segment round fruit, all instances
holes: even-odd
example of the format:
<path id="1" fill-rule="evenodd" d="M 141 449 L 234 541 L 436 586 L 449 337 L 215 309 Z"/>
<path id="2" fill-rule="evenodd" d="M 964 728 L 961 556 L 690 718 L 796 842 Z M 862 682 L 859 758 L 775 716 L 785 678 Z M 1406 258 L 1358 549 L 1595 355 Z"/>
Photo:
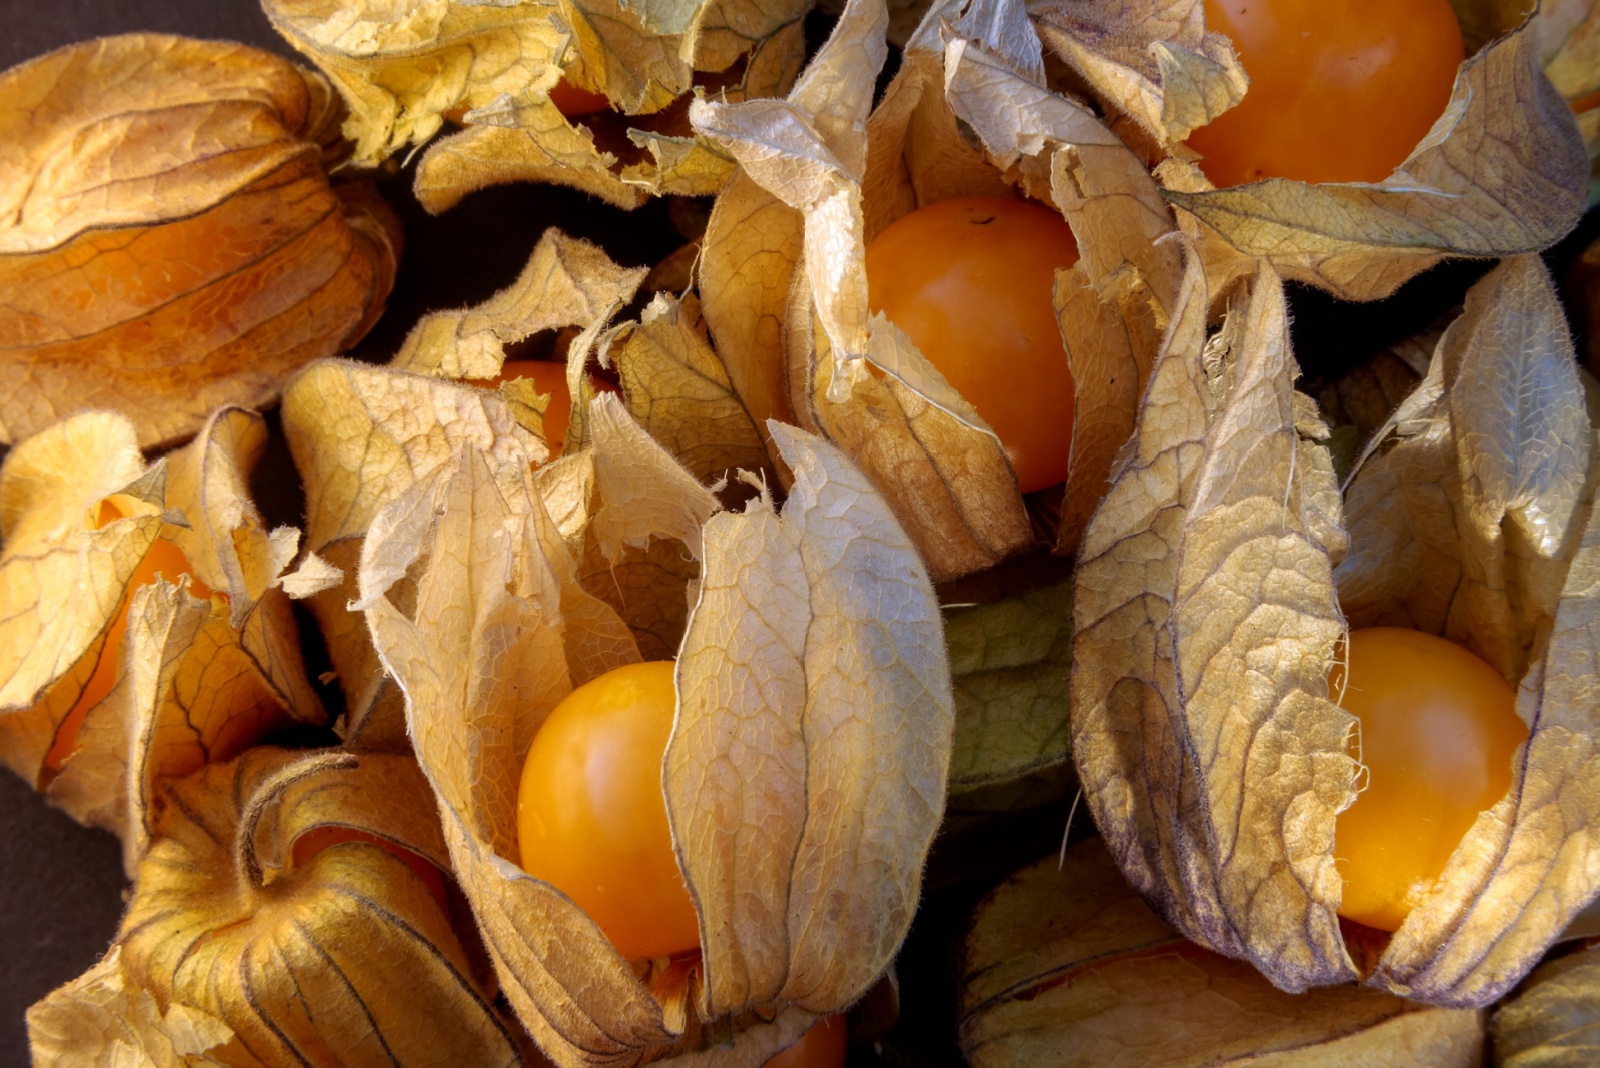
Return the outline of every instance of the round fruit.
<path id="1" fill-rule="evenodd" d="M 549 99 L 563 115 L 569 118 L 576 118 L 611 110 L 611 103 L 605 95 L 576 87 L 562 78 L 549 92 Z"/>
<path id="2" fill-rule="evenodd" d="M 1353 0 L 1343 4 L 1320 0 L 1205 0 L 1206 28 L 1231 37 L 1251 84 L 1242 102 L 1190 135 L 1186 145 L 1202 154 L 1201 169 L 1215 186 L 1227 187 L 1275 177 L 1311 182 L 1375 182 L 1383 180 L 1409 155 L 1446 108 L 1464 52 L 1461 31 L 1448 0 Z"/>
<path id="3" fill-rule="evenodd" d="M 870 306 L 894 322 L 994 430 L 1011 460 L 1024 493 L 1065 482 L 1072 437 L 1074 390 L 1053 302 L 1055 272 L 1075 264 L 1079 254 L 1070 228 L 1057 213 L 1024 201 L 970 197 L 934 203 L 902 217 L 877 236 L 865 250 Z"/>
<path id="4" fill-rule="evenodd" d="M 653 662 L 620 667 L 579 687 L 559 703 L 539 729 L 527 755 L 518 796 L 519 844 L 524 870 L 563 891 L 596 922 L 624 957 L 635 959 L 667 957 L 699 950 L 698 919 L 674 855 L 662 791 L 662 764 L 675 713 L 674 664 Z"/>
<path id="5" fill-rule="evenodd" d="M 768 1060 L 763 1068 L 842 1068 L 846 1058 L 848 1025 L 845 1016 L 827 1016 L 813 1025 L 796 1043 Z"/>
<path id="6" fill-rule="evenodd" d="M 1511 783 L 1513 754 L 1529 733 L 1515 711 L 1515 694 L 1499 673 L 1473 654 L 1442 638 L 1403 628 L 1377 627 L 1353 631 L 1348 640 L 1348 670 L 1337 665 L 1330 675 L 1330 693 L 1361 722 L 1352 750 L 1367 768 L 1365 788 L 1336 821 L 1335 859 L 1344 881 L 1341 915 L 1368 926 L 1393 932 L 1433 887 L 1459 843 L 1481 813 L 1501 800 Z"/>

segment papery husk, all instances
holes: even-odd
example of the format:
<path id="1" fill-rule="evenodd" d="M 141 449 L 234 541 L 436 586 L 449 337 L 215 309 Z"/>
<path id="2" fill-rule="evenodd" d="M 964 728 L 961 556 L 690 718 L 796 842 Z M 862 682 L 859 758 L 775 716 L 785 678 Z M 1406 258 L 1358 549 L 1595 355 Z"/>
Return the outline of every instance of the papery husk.
<path id="1" fill-rule="evenodd" d="M 401 859 L 369 840 L 338 842 L 297 865 L 290 860 L 293 841 L 308 830 L 332 826 L 368 834 L 442 866 L 447 859 L 426 781 L 409 758 L 385 755 L 307 754 L 262 748 L 167 786 L 171 794 L 112 950 L 85 978 L 54 993 L 29 1012 L 36 1064 L 67 1063 L 96 1054 L 106 1064 L 117 1046 L 183 1044 L 217 1064 L 334 1063 L 354 1066 L 402 1063 L 522 1064 L 515 1040 L 474 978 L 470 957 L 428 885 Z"/>
<path id="2" fill-rule="evenodd" d="M 468 127 L 427 148 L 417 172 L 416 194 L 428 211 L 444 211 L 473 189 L 511 181 L 542 181 L 570 185 L 628 209 L 665 192 L 702 196 L 716 191 L 732 170 L 730 161 L 693 137 L 675 136 L 668 127 L 609 114 L 568 118 L 550 101 L 549 92 L 560 81 L 604 95 L 627 116 L 647 116 L 667 108 L 690 90 L 697 72 L 724 72 L 744 61 L 726 91 L 739 98 L 784 92 L 805 53 L 802 19 L 810 3 L 796 0 L 769 6 L 741 0 L 638 5 L 609 0 L 568 0 L 487 5 L 444 0 L 397 10 L 365 0 L 266 0 L 264 6 L 275 27 L 328 75 L 351 108 L 344 132 L 356 145 L 355 163 L 370 167 L 409 145 L 421 146 L 442 129 L 447 116 L 462 118 Z M 604 146 L 625 137 L 637 148 L 629 163 Z"/>
<path id="3" fill-rule="evenodd" d="M 79 631 L 54 649 L 60 672 L 31 705 L 0 716 L 0 742 L 7 762 L 74 818 L 119 834 L 130 873 L 147 844 L 158 780 L 186 775 L 207 762 L 229 759 L 270 732 L 291 722 L 321 723 L 326 716 L 301 663 L 297 628 L 280 579 L 296 553 L 299 532 L 287 527 L 268 533 L 248 495 L 247 480 L 267 443 L 262 417 L 239 408 L 216 412 L 194 442 L 141 475 L 134 493 L 112 492 L 83 477 L 118 480 L 141 464 L 129 421 L 97 412 L 70 419 L 15 449 L 4 474 L 7 504 L 27 509 L 7 519 L 8 540 L 0 584 L 12 597 L 31 590 L 38 561 L 89 557 L 39 580 L 39 601 L 19 618 L 48 613 L 54 626 Z M 126 588 L 137 563 L 156 536 L 173 539 L 212 594 L 200 599 L 163 580 L 132 593 Z M 108 696 L 82 713 L 81 726 L 67 718 L 99 660 L 111 620 L 131 595 L 118 679 Z M 94 542 L 109 537 L 136 551 L 96 567 Z M 63 730 L 77 730 L 70 756 L 54 767 L 46 756 Z M 129 517 L 92 530 L 100 502 L 109 496 Z"/>
<path id="4" fill-rule="evenodd" d="M 1195 1068 L 1247 1064 L 1264 1068 L 1369 1066 L 1373 1068 L 1476 1068 L 1483 1064 L 1483 1013 L 1473 1010 L 1428 1008 L 1385 993 L 1342 985 L 1293 996 L 1276 989 L 1246 964 L 1213 954 L 1186 940 L 1154 914 L 1128 886 L 1098 839 L 1088 839 L 1015 874 L 979 904 L 962 950 L 959 1036 L 972 1068 L 1063 1068 L 1067 1066 Z"/>
<path id="5" fill-rule="evenodd" d="M 1392 414 L 1413 391 L 1426 373 L 1434 348 L 1444 327 L 1440 324 L 1416 336 L 1404 339 L 1380 351 L 1316 390 L 1315 395 L 1322 417 L 1330 428 L 1328 446 L 1341 482 L 1350 474 L 1362 450 L 1379 430 L 1387 425 Z"/>
<path id="6" fill-rule="evenodd" d="M 1182 226 L 1205 259 L 1211 292 L 1221 295 L 1234 282 L 1253 273 L 1257 258 L 1266 258 L 1283 278 L 1319 287 L 1347 300 L 1383 299 L 1419 272 L 1450 256 L 1499 257 L 1537 251 L 1555 243 L 1576 224 L 1584 208 L 1590 180 L 1590 161 L 1568 105 L 1541 70 L 1540 29 L 1534 16 L 1502 6 L 1462 5 L 1475 19 L 1466 20 L 1470 48 L 1483 44 L 1459 69 L 1450 103 L 1426 136 L 1390 176 L 1377 183 L 1309 183 L 1275 178 L 1220 190 L 1178 152 L 1157 170 Z M 1142 35 L 1154 32 L 1146 18 L 1133 20 Z"/>
<path id="7" fill-rule="evenodd" d="M 467 437 L 485 446 L 499 435 L 516 439 L 535 461 L 543 463 L 551 452 L 542 439 L 545 398 L 507 383 L 505 400 L 522 400 L 509 408 L 463 382 L 496 378 L 506 358 L 506 346 L 547 330 L 571 326 L 598 329 L 633 295 L 646 272 L 617 266 L 597 247 L 552 229 L 542 235 L 518 278 L 503 290 L 475 307 L 427 314 L 415 325 L 386 369 L 343 363 L 315 364 L 286 388 L 283 407 L 285 432 L 307 492 L 307 547 L 343 572 L 343 582 L 308 600 L 323 632 L 346 699 L 345 738 L 358 747 L 394 750 L 407 747 L 400 695 L 383 676 L 361 616 L 346 609 L 357 591 L 355 571 L 366 529 L 380 507 L 446 462 Z M 574 399 L 586 396 L 585 352 L 572 351 L 567 377 Z"/>
<path id="8" fill-rule="evenodd" d="M 1595 575 L 1600 563 L 1600 526 L 1594 516 L 1594 442 L 1561 306 L 1541 261 L 1531 256 L 1508 260 L 1470 290 L 1465 310 L 1442 338 L 1427 378 L 1395 414 L 1391 428 L 1349 486 L 1347 508 L 1352 549 L 1335 574 L 1351 626 L 1399 624 L 1441 635 L 1472 649 L 1518 687 L 1517 708 L 1531 735 L 1514 760 L 1512 784 L 1505 798 L 1483 814 L 1463 839 L 1432 892 L 1411 913 L 1378 960 L 1368 982 L 1436 1004 L 1482 1005 L 1501 997 L 1526 973 L 1600 888 L 1600 773 L 1594 748 L 1600 736 L 1600 703 L 1596 697 Z"/>
<path id="9" fill-rule="evenodd" d="M 192 435 L 212 410 L 226 404 L 261 405 L 272 401 L 295 368 L 348 347 L 377 319 L 392 284 L 399 241 L 398 222 L 369 184 L 328 184 L 322 143 L 335 103 L 325 82 L 270 54 L 234 44 L 145 34 L 101 39 L 65 48 L 0 74 L 0 136 L 8 144 L 0 184 L 0 286 L 9 296 L 0 314 L 0 440 L 12 443 L 75 411 L 103 408 L 123 411 L 135 421 L 141 446 L 165 445 Z"/>
<path id="10" fill-rule="evenodd" d="M 1069 367 L 1077 384 L 1072 468 L 1057 548 L 1069 554 L 1103 485 L 1112 454 L 1132 429 L 1132 409 L 1177 288 L 1177 250 L 1148 243 L 1172 230 L 1170 214 L 1138 159 L 1080 106 L 1045 90 L 1041 48 L 1020 6 L 1002 2 L 976 4 L 951 27 L 959 9 L 946 4 L 929 12 L 876 111 L 871 108 L 887 15 L 881 2 L 852 3 L 787 101 L 692 105 L 695 127 L 739 159 L 744 171 L 719 197 L 705 240 L 702 280 L 711 332 L 720 349 L 755 347 L 768 368 L 788 367 L 787 400 L 779 373 L 770 370 L 757 393 L 774 412 L 791 407 L 798 421 L 843 447 L 888 498 L 938 580 L 992 566 L 1034 541 L 1031 522 L 1004 451 L 990 429 L 893 324 L 869 314 L 864 264 L 865 244 L 902 214 L 950 196 L 1026 193 L 1057 206 L 1073 227 L 1083 256 L 1073 270 L 1058 273 L 1056 299 Z M 880 380 L 867 372 L 867 361 L 887 374 Z"/>
<path id="11" fill-rule="evenodd" d="M 1590 946 L 1551 960 L 1534 969 L 1514 995 L 1497 1008 L 1490 1023 L 1495 1064 L 1501 1068 L 1581 1068 L 1596 1062 L 1600 1049 L 1600 952 Z"/>
<path id="12" fill-rule="evenodd" d="M 450 853 L 512 1006 L 546 1053 L 561 1065 L 636 1064 L 673 1054 L 690 1064 L 757 1066 L 797 1038 L 817 1016 L 841 1010 L 870 987 L 890 961 L 914 911 L 920 867 L 942 808 L 950 726 L 949 691 L 932 588 L 883 501 L 835 449 L 787 427 L 771 429 L 797 479 L 780 519 L 763 493 L 744 514 L 717 513 L 716 499 L 629 418 L 614 396 L 593 403 L 590 447 L 530 474 L 526 456 L 497 456 L 472 446 L 384 510 L 372 527 L 361 563 L 362 603 L 385 664 L 403 687 L 417 753 L 439 797 Z M 701 919 L 703 959 L 673 982 L 647 986 L 584 914 L 556 889 L 517 870 L 515 792 L 525 752 L 544 715 L 575 685 L 640 655 L 614 639 L 621 618 L 584 593 L 577 550 L 592 542 L 603 553 L 663 540 L 696 561 L 695 604 L 678 657 L 679 714 L 662 776 L 674 842 Z M 395 605 L 392 582 L 415 575 L 415 602 Z"/>
<path id="13" fill-rule="evenodd" d="M 1334 816 L 1354 799 L 1357 765 L 1345 750 L 1354 719 L 1327 698 L 1327 670 L 1345 626 L 1333 593 L 1332 567 L 1345 545 L 1338 494 L 1321 424 L 1309 399 L 1296 393 L 1282 284 L 1264 262 L 1249 287 L 1234 294 L 1220 335 L 1207 340 L 1208 289 L 1196 258 L 1188 266 L 1177 313 L 1151 378 L 1134 438 L 1119 458 L 1111 490 L 1088 527 L 1075 571 L 1071 744 L 1084 794 L 1111 852 L 1135 888 L 1175 927 L 1209 949 L 1252 962 L 1278 987 L 1292 992 L 1356 978 L 1336 918 L 1341 883 L 1333 861 Z"/>
<path id="14" fill-rule="evenodd" d="M 1588 199 L 1589 207 L 1600 201 L 1600 9 L 1590 0 L 1542 0 L 1536 13 L 1541 65 L 1547 77 L 1567 101 L 1575 116 L 1591 165 Z"/>

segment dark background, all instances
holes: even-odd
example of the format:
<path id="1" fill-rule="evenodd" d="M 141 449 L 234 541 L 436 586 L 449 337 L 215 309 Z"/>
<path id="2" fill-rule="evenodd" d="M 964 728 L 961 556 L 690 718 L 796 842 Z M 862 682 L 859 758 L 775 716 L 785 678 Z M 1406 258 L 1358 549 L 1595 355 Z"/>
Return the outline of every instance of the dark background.
<path id="1" fill-rule="evenodd" d="M 44 804 L 22 780 L 0 769 L 0 1067 L 28 1064 L 23 1015 L 28 1005 L 92 965 L 113 936 L 126 892 L 118 843 L 108 834 L 82 828 Z M 530 185 L 479 192 L 439 219 L 427 217 L 410 197 L 408 171 L 385 177 L 383 188 L 405 223 L 406 251 L 388 313 L 356 351 L 363 358 L 386 360 L 418 316 L 428 310 L 474 303 L 514 280 L 543 229 L 552 225 L 601 244 L 624 264 L 652 264 L 682 243 L 663 201 L 627 214 L 565 189 Z M 851 1063 L 958 1064 L 953 1028 L 952 956 L 967 915 L 980 896 L 1007 873 L 1058 848 L 1067 815 L 1066 797 L 996 823 L 988 820 L 940 838 L 931 861 L 925 900 L 900 961 L 903 1020 L 882 1046 L 883 1060 L 857 1049 Z M 0 0 L 0 69 L 55 48 L 99 35 L 148 30 L 239 40 L 293 57 L 251 0 Z M 1346 305 L 1317 292 L 1291 287 L 1296 351 L 1310 379 L 1332 377 L 1380 347 L 1422 329 L 1455 303 L 1489 264 L 1456 262 L 1437 269 L 1409 284 L 1394 300 L 1371 305 Z M 301 523 L 297 485 L 280 438 L 255 486 L 268 523 Z M 1592 212 L 1582 229 L 1549 257 L 1557 272 L 1600 230 L 1600 219 Z M 1089 820 L 1081 813 L 1073 838 L 1089 832 Z M 827 31 L 819 17 L 810 28 L 815 41 Z"/>

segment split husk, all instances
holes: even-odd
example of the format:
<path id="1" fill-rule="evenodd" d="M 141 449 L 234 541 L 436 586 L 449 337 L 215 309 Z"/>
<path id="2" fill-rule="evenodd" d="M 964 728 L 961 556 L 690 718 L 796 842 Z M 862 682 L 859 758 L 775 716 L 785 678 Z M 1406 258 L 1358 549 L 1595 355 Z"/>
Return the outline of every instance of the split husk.
<path id="1" fill-rule="evenodd" d="M 532 0 L 490 5 L 448 0 L 399 8 L 366 0 L 263 0 L 274 26 L 329 77 L 349 106 L 345 135 L 356 143 L 354 163 L 369 168 L 408 146 L 423 146 L 454 117 L 467 127 L 427 147 L 417 173 L 415 192 L 428 211 L 444 211 L 474 189 L 515 180 L 567 184 L 629 209 L 662 192 L 701 196 L 716 191 L 731 171 L 730 161 L 691 135 L 681 122 L 682 100 L 700 77 L 711 76 L 734 99 L 783 93 L 803 61 L 805 0 L 768 4 L 731 0 L 639 5 L 610 0 Z M 608 99 L 613 111 L 568 118 L 550 97 L 562 81 Z"/>
<path id="2" fill-rule="evenodd" d="M 1342 887 L 1332 854 L 1334 816 L 1354 799 L 1357 763 L 1346 750 L 1353 720 L 1328 699 L 1327 673 L 1344 627 L 1392 624 L 1438 633 L 1477 652 L 1519 688 L 1517 709 L 1532 734 L 1515 761 L 1512 789 L 1464 838 L 1436 886 L 1362 972 L 1365 982 L 1430 1004 L 1479 1007 L 1507 993 L 1600 887 L 1593 873 L 1600 809 L 1592 752 L 1599 734 L 1590 616 L 1596 611 L 1591 431 L 1562 314 L 1549 277 L 1536 257 L 1513 257 L 1470 291 L 1465 311 L 1442 336 L 1427 377 L 1370 445 L 1341 506 L 1322 425 L 1308 399 L 1295 394 L 1281 286 L 1264 262 L 1249 287 L 1233 293 L 1221 332 L 1207 338 L 1204 267 L 1191 261 L 1179 313 L 1156 366 L 1136 435 L 1086 536 L 1076 575 L 1072 747 L 1087 799 L 1112 853 L 1145 899 L 1188 936 L 1219 952 L 1251 961 L 1285 991 L 1357 978 L 1336 917 Z"/>
<path id="3" fill-rule="evenodd" d="M 426 781 L 409 758 L 388 755 L 306 754 L 257 747 L 230 764 L 214 765 L 166 787 L 171 793 L 115 942 L 100 964 L 30 1009 L 28 1019 L 35 1064 L 121 1063 L 254 1065 L 274 1063 L 521 1065 L 517 1040 L 497 1015 L 446 912 L 426 882 L 399 855 L 403 850 L 441 867 L 448 862 Z M 306 858 L 295 854 L 294 841 L 311 830 L 356 833 Z"/>
<path id="4" fill-rule="evenodd" d="M 1060 862 L 1053 856 L 1013 875 L 981 902 L 963 943 L 959 1032 L 963 1051 L 973 1068 L 1064 1068 L 1068 1066 L 1197 1068 L 1244 1064 L 1266 1068 L 1334 1068 L 1357 1064 L 1374 1068 L 1477 1068 L 1482 1064 L 1483 1012 L 1474 1010 L 1428 1008 L 1383 992 L 1340 986 L 1293 996 L 1276 989 L 1247 965 L 1209 952 L 1185 939 L 1154 914 L 1128 886 L 1098 839 L 1088 839 L 1069 848 Z"/>
<path id="5" fill-rule="evenodd" d="M 1546 249 L 1573 227 L 1583 211 L 1590 181 L 1590 160 L 1569 105 L 1541 68 L 1559 28 L 1515 6 L 1479 0 L 1454 5 L 1462 19 L 1469 57 L 1460 68 L 1449 105 L 1434 127 L 1392 175 L 1377 183 L 1306 183 L 1279 178 L 1216 190 L 1194 163 L 1182 139 L 1241 100 L 1248 87 L 1231 45 L 1221 35 L 1205 33 L 1202 1 L 1085 3 L 1080 0 L 1045 0 L 1029 7 L 1046 44 L 1088 81 L 1106 110 L 1128 117 L 1167 160 L 1156 170 L 1183 228 L 1204 257 L 1211 292 L 1220 296 L 1234 283 L 1255 273 L 1257 259 L 1266 258 L 1283 278 L 1320 287 L 1349 300 L 1379 300 L 1431 265 L 1451 256 L 1500 257 Z M 1583 69 L 1586 45 L 1574 39 L 1564 62 Z"/>
<path id="6" fill-rule="evenodd" d="M 1065 345 L 1063 368 L 1077 383 L 1071 465 L 1055 546 L 1070 554 L 1100 492 L 1113 454 L 1131 430 L 1133 410 L 1177 289 L 1179 251 L 1156 240 L 1172 230 L 1172 218 L 1140 160 L 1080 105 L 1046 89 L 1041 48 L 1021 6 L 1004 0 L 938 5 L 907 44 L 898 73 L 873 111 L 874 77 L 884 61 L 886 13 L 880 0 L 851 3 L 788 99 L 729 104 L 699 101 L 690 108 L 695 127 L 739 160 L 742 170 L 719 197 L 705 239 L 701 275 L 706 317 L 719 351 L 752 351 L 764 367 L 745 390 L 753 414 L 793 419 L 843 448 L 889 500 L 937 580 L 987 568 L 1035 543 L 1032 520 L 1000 442 L 974 410 L 891 322 L 869 313 L 864 258 L 867 243 L 896 219 L 920 206 L 957 196 L 1026 194 L 1061 211 L 1077 237 L 1082 258 L 1070 271 L 1058 272 L 1055 301 Z"/>
<path id="7" fill-rule="evenodd" d="M 329 183 L 324 167 L 338 107 L 325 82 L 270 54 L 233 44 L 142 33 L 70 46 L 0 74 L 0 136 L 8 146 L 0 172 L 0 286 L 8 294 L 0 319 L 0 442 L 13 443 L 76 411 L 118 409 L 133 418 L 142 447 L 169 444 L 194 434 L 211 411 L 223 405 L 261 406 L 272 401 L 295 368 L 351 346 L 378 317 L 392 284 L 399 244 L 398 222 L 368 183 Z"/>
<path id="8" fill-rule="evenodd" d="M 716 498 L 633 423 L 616 397 L 602 396 L 591 405 L 589 446 L 535 471 L 519 434 L 469 444 L 378 514 L 362 549 L 360 602 L 385 665 L 402 687 L 417 755 L 437 793 L 452 861 L 512 1007 L 546 1053 L 561 1065 L 636 1064 L 674 1054 L 691 1063 L 755 1066 L 796 1039 L 817 1016 L 842 1010 L 871 987 L 892 959 L 916 906 L 921 866 L 943 807 L 952 707 L 937 604 L 914 551 L 881 498 L 836 448 L 788 427 L 770 428 L 796 481 L 780 517 L 764 489 L 742 514 L 719 512 Z M 662 775 L 676 852 L 701 920 L 700 960 L 629 963 L 561 892 L 516 868 L 515 792 L 525 752 L 543 717 L 574 685 L 636 659 L 652 636 L 586 590 L 580 562 L 590 553 L 613 559 L 662 543 L 693 564 L 689 576 L 656 569 L 640 594 L 692 605 L 677 653 L 678 714 Z"/>
<path id="9" fill-rule="evenodd" d="M 297 551 L 299 534 L 290 527 L 268 532 L 248 495 L 247 481 L 267 442 L 260 415 L 231 407 L 215 413 L 193 443 L 146 468 L 136 443 L 134 426 L 122 416 L 97 411 L 72 417 L 17 445 L 0 471 L 0 522 L 8 536 L 0 560 L 0 594 L 6 605 L 4 712 L 0 717 L 0 758 L 79 821 L 107 828 L 122 837 L 130 872 L 144 850 L 157 813 L 157 782 L 230 757 L 292 722 L 321 723 L 326 716 L 301 663 L 297 629 L 283 585 L 305 584 L 306 574 L 285 574 Z M 174 542 L 207 589 L 201 597 L 188 579 L 129 588 L 135 570 L 158 537 Z M 102 657 L 116 656 L 116 681 L 104 698 L 84 707 L 82 696 Z M 128 623 L 120 649 L 106 650 L 115 618 L 125 609 Z M 102 524 L 104 502 L 114 506 L 118 517 Z"/>

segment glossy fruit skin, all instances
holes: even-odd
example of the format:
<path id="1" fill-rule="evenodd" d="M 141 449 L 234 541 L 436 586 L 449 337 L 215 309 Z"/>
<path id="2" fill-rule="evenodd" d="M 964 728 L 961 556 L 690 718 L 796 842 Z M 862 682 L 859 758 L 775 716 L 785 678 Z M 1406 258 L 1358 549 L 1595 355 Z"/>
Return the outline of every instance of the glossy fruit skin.
<path id="1" fill-rule="evenodd" d="M 673 851 L 662 791 L 662 764 L 675 713 L 674 665 L 670 662 L 652 662 L 617 668 L 575 689 L 551 712 L 536 734 L 525 762 L 518 798 L 519 843 L 524 870 L 561 890 L 594 920 L 622 955 L 630 959 L 669 957 L 699 950 L 698 919 Z"/>
<path id="2" fill-rule="evenodd" d="M 549 92 L 549 99 L 565 117 L 574 118 L 595 114 L 611 110 L 611 103 L 605 95 L 576 87 L 562 78 Z"/>
<path id="3" fill-rule="evenodd" d="M 159 536 L 152 543 L 127 584 L 94 670 L 85 688 L 59 728 L 45 759 L 45 767 L 52 771 L 59 769 L 72 752 L 87 712 L 107 696 L 116 682 L 120 668 L 121 652 L 128 626 L 128 616 L 133 596 L 142 587 L 152 584 L 158 576 L 175 585 L 182 576 L 190 576 L 189 593 L 196 598 L 209 599 L 214 592 L 194 578 L 191 564 L 175 543 Z M 102 501 L 96 523 L 97 529 L 125 516 L 111 501 Z"/>
<path id="4" fill-rule="evenodd" d="M 1056 212 L 1022 200 L 970 197 L 937 202 L 904 216 L 875 237 L 866 250 L 870 307 L 895 323 L 996 432 L 1015 469 L 1023 493 L 1065 482 L 1072 437 L 1074 389 L 1053 303 L 1055 271 L 1075 264 L 1079 252 L 1070 228 Z"/>
<path id="5" fill-rule="evenodd" d="M 1330 694 L 1362 722 L 1351 750 L 1368 768 L 1364 791 L 1336 820 L 1335 859 L 1345 884 L 1340 915 L 1370 927 L 1393 932 L 1433 886 L 1458 844 L 1480 814 L 1501 800 L 1511 784 L 1513 756 L 1529 732 L 1515 712 L 1515 693 L 1499 673 L 1470 652 L 1442 638 L 1403 628 L 1378 627 L 1352 631 L 1348 643 L 1348 682 L 1338 665 L 1330 674 Z"/>
<path id="6" fill-rule="evenodd" d="M 1205 156 L 1199 166 L 1215 186 L 1226 187 L 1277 177 L 1309 182 L 1379 182 L 1403 162 L 1446 108 L 1464 51 L 1460 27 L 1447 0 L 1205 0 L 1206 29 L 1229 36 L 1251 81 L 1243 102 L 1189 136 L 1187 146 Z"/>
<path id="7" fill-rule="evenodd" d="M 848 1023 L 843 1015 L 824 1017 L 813 1025 L 798 1042 L 771 1058 L 765 1063 L 764 1068 L 844 1068 L 848 1042 Z"/>

